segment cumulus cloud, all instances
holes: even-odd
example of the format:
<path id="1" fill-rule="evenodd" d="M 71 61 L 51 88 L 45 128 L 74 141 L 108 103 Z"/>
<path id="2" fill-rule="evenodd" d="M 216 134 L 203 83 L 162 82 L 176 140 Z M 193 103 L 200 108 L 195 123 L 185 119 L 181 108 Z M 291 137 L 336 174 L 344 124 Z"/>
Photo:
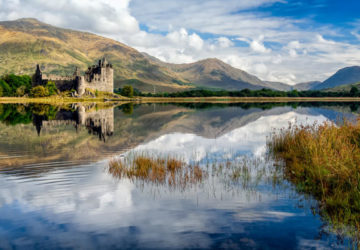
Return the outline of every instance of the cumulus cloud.
<path id="1" fill-rule="evenodd" d="M 251 49 L 256 52 L 265 53 L 270 53 L 271 51 L 271 49 L 266 48 L 262 42 L 261 40 L 253 40 L 250 44 Z"/>
<path id="2" fill-rule="evenodd" d="M 66 27 L 76 28 L 95 32 L 103 34 L 114 34 L 122 32 L 129 33 L 139 32 L 139 26 L 138 22 L 130 13 L 128 8 L 130 0 L 115 1 L 115 0 L 94 1 L 78 0 L 62 0 L 56 1 L 36 0 L 32 1 L 22 0 L 6 0 L 1 3 L 0 18 L 3 20 L 10 20 L 25 17 L 35 17 L 45 22 Z"/>
<path id="3" fill-rule="evenodd" d="M 226 37 L 220 37 L 217 39 L 218 45 L 222 48 L 227 48 L 233 46 L 234 44 L 231 40 Z"/>

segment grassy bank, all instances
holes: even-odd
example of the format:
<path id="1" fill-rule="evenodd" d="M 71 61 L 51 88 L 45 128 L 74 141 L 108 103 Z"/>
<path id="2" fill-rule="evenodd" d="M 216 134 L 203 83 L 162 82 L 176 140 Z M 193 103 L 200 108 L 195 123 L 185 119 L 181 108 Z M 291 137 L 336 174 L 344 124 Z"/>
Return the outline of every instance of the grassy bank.
<path id="1" fill-rule="evenodd" d="M 57 105 L 59 104 L 80 103 L 93 103 L 114 102 L 128 102 L 132 99 L 126 98 L 116 98 L 112 99 L 106 98 L 85 98 L 65 97 L 54 96 L 52 97 L 30 98 L 16 97 L 0 97 L 0 103 L 34 103 L 53 104 Z"/>
<path id="2" fill-rule="evenodd" d="M 360 223 L 360 121 L 355 124 L 345 122 L 339 126 L 329 122 L 324 123 L 319 125 L 315 124 L 311 126 L 291 125 L 288 128 L 273 132 L 268 141 L 268 149 L 270 154 L 277 160 L 283 162 L 285 178 L 295 184 L 298 190 L 311 195 L 320 201 L 320 213 L 330 224 L 336 230 L 343 230 L 347 227 L 352 227 L 350 231 L 359 237 Z"/>
<path id="3" fill-rule="evenodd" d="M 53 96 L 51 97 L 34 98 L 14 97 L 0 97 L 0 103 L 33 103 L 56 104 L 76 103 L 85 102 L 91 103 L 112 102 L 125 102 L 148 103 L 254 103 L 285 102 L 360 102 L 360 98 L 346 97 L 314 97 L 310 98 L 294 97 L 183 97 L 166 98 L 160 97 L 138 97 L 130 98 L 122 97 L 118 98 L 88 97 L 81 98 L 69 97 Z"/>

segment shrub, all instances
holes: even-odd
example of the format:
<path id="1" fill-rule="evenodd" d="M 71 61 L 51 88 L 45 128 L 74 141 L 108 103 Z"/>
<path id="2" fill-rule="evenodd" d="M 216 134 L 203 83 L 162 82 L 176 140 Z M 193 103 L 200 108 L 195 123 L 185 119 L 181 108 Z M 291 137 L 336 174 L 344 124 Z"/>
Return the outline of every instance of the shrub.
<path id="1" fill-rule="evenodd" d="M 49 96 L 54 95 L 58 93 L 58 90 L 54 82 L 50 81 L 46 84 L 46 86 L 45 87 L 48 93 Z"/>
<path id="2" fill-rule="evenodd" d="M 133 87 L 129 85 L 127 85 L 123 87 L 121 93 L 121 95 L 131 98 L 133 97 L 134 93 Z"/>
<path id="3" fill-rule="evenodd" d="M 24 85 L 20 86 L 20 87 L 16 89 L 16 94 L 15 92 L 16 96 L 20 97 L 25 95 L 26 90 L 26 86 Z"/>
<path id="4" fill-rule="evenodd" d="M 49 95 L 49 94 L 46 88 L 42 86 L 36 86 L 31 89 L 31 96 L 34 97 L 44 97 Z"/>

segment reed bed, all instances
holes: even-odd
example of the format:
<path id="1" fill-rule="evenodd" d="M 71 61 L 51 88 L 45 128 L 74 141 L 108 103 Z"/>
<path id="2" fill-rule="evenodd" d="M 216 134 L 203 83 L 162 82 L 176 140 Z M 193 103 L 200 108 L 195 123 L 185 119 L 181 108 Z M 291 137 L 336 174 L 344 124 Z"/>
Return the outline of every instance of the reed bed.
<path id="1" fill-rule="evenodd" d="M 305 125 L 289 124 L 288 128 L 274 131 L 268 139 L 267 145 L 269 154 L 276 160 L 282 162 L 284 167 L 284 177 L 296 185 L 298 190 L 305 193 L 310 194 L 320 201 L 320 213 L 331 225 L 336 230 L 346 230 L 345 227 L 352 227 L 353 233 L 359 236 L 360 228 L 360 120 L 355 123 L 345 121 L 339 126 L 331 122 L 326 122 L 322 124 Z"/>
<path id="2" fill-rule="evenodd" d="M 190 185 L 201 183 L 206 174 L 197 164 L 187 164 L 182 160 L 176 157 L 168 156 L 164 157 L 156 156 L 149 156 L 144 154 L 140 154 L 127 158 L 122 158 L 114 159 L 109 162 L 109 173 L 118 178 L 127 178 L 131 180 L 140 180 L 144 182 L 160 185 L 166 185 L 170 187 L 179 188 L 183 189 Z"/>
<path id="3" fill-rule="evenodd" d="M 255 191 L 258 184 L 262 181 L 268 181 L 268 175 L 273 175 L 267 169 L 268 164 L 263 164 L 262 160 L 246 157 L 235 157 L 231 159 L 215 159 L 208 156 L 200 162 L 187 163 L 178 156 L 152 154 L 148 152 L 130 152 L 126 157 L 113 159 L 109 162 L 108 171 L 114 177 L 120 179 L 128 179 L 138 184 L 142 187 L 145 183 L 153 186 L 166 187 L 165 190 L 172 190 L 189 191 L 193 188 L 200 188 L 202 192 L 207 193 L 212 196 L 209 192 L 223 192 L 228 193 L 242 191 Z"/>

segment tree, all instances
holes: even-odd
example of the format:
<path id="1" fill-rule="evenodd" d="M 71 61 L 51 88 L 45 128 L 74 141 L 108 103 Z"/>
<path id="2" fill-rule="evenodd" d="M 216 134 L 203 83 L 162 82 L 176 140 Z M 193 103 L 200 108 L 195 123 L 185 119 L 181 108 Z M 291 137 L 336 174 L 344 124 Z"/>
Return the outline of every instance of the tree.
<path id="1" fill-rule="evenodd" d="M 11 87 L 9 86 L 7 82 L 1 79 L 0 80 L 0 87 L 1 87 L 3 92 L 3 96 L 12 96 L 13 94 Z"/>
<path id="2" fill-rule="evenodd" d="M 48 95 L 54 95 L 58 93 L 58 90 L 54 82 L 50 81 L 46 84 L 46 86 L 45 87 L 48 92 Z"/>
<path id="3" fill-rule="evenodd" d="M 299 97 L 299 94 L 297 90 L 296 89 L 289 92 L 288 93 L 288 97 Z"/>
<path id="4" fill-rule="evenodd" d="M 35 86 L 37 87 L 33 87 L 31 90 L 31 96 L 36 97 L 43 97 L 48 96 L 48 92 L 47 89 L 42 86 Z"/>
<path id="5" fill-rule="evenodd" d="M 30 91 L 31 87 L 32 80 L 30 76 L 24 75 L 18 76 L 13 74 L 9 74 L 4 77 L 3 80 L 8 83 L 8 84 L 11 88 L 13 93 L 15 94 L 17 89 L 22 86 L 25 86 L 25 88 L 27 92 Z"/>
<path id="6" fill-rule="evenodd" d="M 359 91 L 357 87 L 356 86 L 352 86 L 351 90 L 350 91 L 350 96 L 355 97 L 359 96 Z"/>
<path id="7" fill-rule="evenodd" d="M 26 86 L 24 85 L 21 86 L 16 89 L 16 94 L 15 92 L 16 96 L 20 97 L 25 95 L 26 90 Z"/>
<path id="8" fill-rule="evenodd" d="M 134 91 L 132 86 L 128 85 L 127 85 L 122 88 L 121 95 L 131 98 L 133 97 Z"/>

